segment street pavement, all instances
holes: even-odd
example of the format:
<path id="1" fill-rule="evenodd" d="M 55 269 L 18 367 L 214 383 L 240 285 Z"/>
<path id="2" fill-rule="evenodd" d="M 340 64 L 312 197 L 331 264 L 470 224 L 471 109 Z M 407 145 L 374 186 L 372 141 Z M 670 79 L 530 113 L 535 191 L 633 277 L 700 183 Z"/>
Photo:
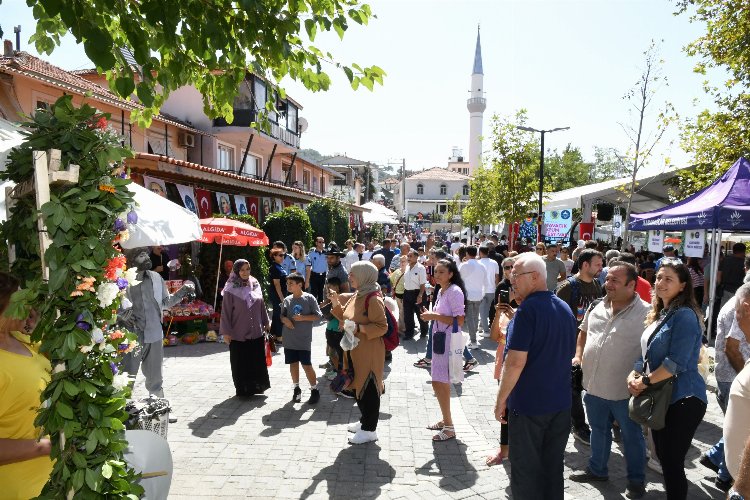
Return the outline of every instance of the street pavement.
<path id="1" fill-rule="evenodd" d="M 276 355 L 269 369 L 272 387 L 265 395 L 246 400 L 236 399 L 230 371 L 228 345 L 215 343 L 166 347 L 164 369 L 165 393 L 179 422 L 169 425 L 168 434 L 174 465 L 170 499 L 217 498 L 300 498 L 304 499 L 417 498 L 480 498 L 495 499 L 512 498 L 509 483 L 510 465 L 487 467 L 484 458 L 498 449 L 499 425 L 492 414 L 497 383 L 493 378 L 495 344 L 488 339 L 481 341 L 482 349 L 474 352 L 481 365 L 452 390 L 451 406 L 458 439 L 434 444 L 426 425 L 440 419 L 439 406 L 429 383 L 429 371 L 411 366 L 425 349 L 425 340 L 403 342 L 386 366 L 386 392 L 382 399 L 377 442 L 354 446 L 347 443 L 347 425 L 360 419 L 354 400 L 335 397 L 317 366 L 325 361 L 324 324 L 314 327 L 313 361 L 322 395 L 319 404 L 291 403 L 292 388 L 290 375 L 281 355 Z M 570 473 L 586 467 L 589 448 L 569 438 L 565 455 L 566 499 L 623 499 L 627 482 L 624 462 L 619 445 L 614 443 L 609 465 L 609 482 L 584 485 L 567 480 Z M 688 499 L 718 499 L 726 497 L 712 485 L 712 472 L 698 464 L 699 455 L 720 438 L 722 415 L 713 393 L 709 393 L 709 406 L 687 458 L 686 470 L 690 484 Z M 660 475 L 647 469 L 647 498 L 665 497 Z M 144 397 L 143 377 L 139 373 L 133 397 Z M 303 402 L 310 394 L 302 374 Z"/>

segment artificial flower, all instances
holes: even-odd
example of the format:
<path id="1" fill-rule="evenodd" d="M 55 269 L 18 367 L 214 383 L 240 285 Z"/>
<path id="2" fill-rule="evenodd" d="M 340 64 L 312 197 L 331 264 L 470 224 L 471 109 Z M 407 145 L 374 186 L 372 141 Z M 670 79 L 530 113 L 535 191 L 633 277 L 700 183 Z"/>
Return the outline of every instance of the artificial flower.
<path id="1" fill-rule="evenodd" d="M 84 317 L 83 314 L 79 314 L 76 320 L 76 326 L 81 329 L 87 332 L 90 328 L 90 324 L 88 322 L 84 321 Z"/>
<path id="2" fill-rule="evenodd" d="M 88 353 L 92 351 L 93 345 L 84 345 L 86 346 L 81 346 L 79 349 L 81 353 L 87 354 Z"/>
<path id="3" fill-rule="evenodd" d="M 128 286 L 128 282 L 126 279 L 122 278 L 117 278 L 116 283 L 119 289 L 122 290 L 126 289 Z"/>
<path id="4" fill-rule="evenodd" d="M 65 368 L 65 363 L 61 362 L 56 364 L 53 370 L 53 374 L 60 373 L 64 371 L 65 371 L 66 367 Z"/>
<path id="5" fill-rule="evenodd" d="M 137 269 L 134 267 L 125 270 L 123 276 L 128 282 L 132 286 L 136 285 L 141 282 L 135 278 L 137 278 Z M 123 303 L 123 308 L 128 308 L 124 305 Z"/>
<path id="6" fill-rule="evenodd" d="M 117 232 L 123 231 L 126 227 L 126 226 L 125 222 L 119 217 L 115 219 L 114 226 L 114 231 Z"/>
<path id="7" fill-rule="evenodd" d="M 91 339 L 94 344 L 98 344 L 104 341 L 104 336 L 103 331 L 99 328 L 94 328 L 91 332 Z"/>
<path id="8" fill-rule="evenodd" d="M 131 210 L 127 215 L 127 223 L 130 224 L 136 224 L 138 221 L 138 216 L 134 209 L 133 211 L 131 208 Z"/>
<path id="9" fill-rule="evenodd" d="M 105 308 L 112 304 L 120 291 L 119 286 L 115 283 L 103 283 L 97 288 L 96 294 L 100 307 Z"/>
<path id="10" fill-rule="evenodd" d="M 112 371 L 113 375 L 117 375 L 119 372 L 119 370 L 114 362 L 110 362 L 110 367 Z"/>
<path id="11" fill-rule="evenodd" d="M 124 333 L 120 330 L 115 330 L 109 334 L 110 339 L 116 340 L 124 337 Z"/>
<path id="12" fill-rule="evenodd" d="M 130 236 L 128 230 L 123 230 L 118 233 L 118 237 L 119 241 L 123 242 L 128 240 Z"/>
<path id="13" fill-rule="evenodd" d="M 123 389 L 128 386 L 129 380 L 128 375 L 125 373 L 119 373 L 114 375 L 112 381 L 112 386 L 117 392 Z"/>

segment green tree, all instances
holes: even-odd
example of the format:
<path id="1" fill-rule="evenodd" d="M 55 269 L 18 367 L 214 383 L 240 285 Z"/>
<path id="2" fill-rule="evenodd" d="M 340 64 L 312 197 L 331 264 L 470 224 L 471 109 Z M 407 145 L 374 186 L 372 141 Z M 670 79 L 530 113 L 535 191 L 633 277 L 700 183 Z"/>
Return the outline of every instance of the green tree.
<path id="1" fill-rule="evenodd" d="M 512 117 L 493 116 L 491 122 L 491 149 L 487 157 L 487 163 L 476 170 L 474 177 L 470 182 L 470 200 L 462 214 L 464 223 L 468 225 L 493 224 L 501 221 L 508 222 L 518 221 L 536 212 L 539 159 L 539 143 L 530 132 L 521 131 L 516 127 L 526 125 L 526 112 L 523 108 Z"/>
<path id="2" fill-rule="evenodd" d="M 287 77 L 299 82 L 312 91 L 328 90 L 331 79 L 322 66 L 326 64 L 342 70 L 355 90 L 361 85 L 372 90 L 375 83 L 382 84 L 385 72 L 377 66 L 363 67 L 355 63 L 344 64 L 334 61 L 332 55 L 313 45 L 317 33 L 334 30 L 342 40 L 350 22 L 366 25 L 373 16 L 370 6 L 354 0 L 141 0 L 136 2 L 103 0 L 27 0 L 37 21 L 36 33 L 30 38 L 40 53 L 51 54 L 65 33 L 71 33 L 100 72 L 106 74 L 112 90 L 121 97 L 129 99 L 134 92 L 146 109 L 139 117 L 147 124 L 173 90 L 188 85 L 194 85 L 204 98 L 204 111 L 211 117 L 223 116 L 231 121 L 233 102 L 249 70 L 277 83 Z M 119 49 L 131 51 L 138 67 L 133 68 Z M 276 103 L 269 92 L 269 101 L 258 105 L 272 111 Z"/>
<path id="3" fill-rule="evenodd" d="M 550 192 L 555 192 L 585 185 L 590 183 L 591 164 L 584 160 L 579 148 L 573 146 L 568 144 L 560 155 L 555 149 L 545 154 L 545 189 Z"/>
<path id="4" fill-rule="evenodd" d="M 294 241 L 302 241 L 307 249 L 313 242 L 313 232 L 309 216 L 305 211 L 297 207 L 291 206 L 269 215 L 264 222 L 263 229 L 271 242 L 276 241 L 282 241 L 286 244 L 288 249 L 290 249 Z"/>
<path id="5" fill-rule="evenodd" d="M 741 156 L 747 156 L 750 152 L 750 129 L 747 125 L 747 118 L 750 114 L 750 53 L 748 49 L 747 34 L 750 30 L 750 9 L 746 0 L 678 0 L 678 14 L 688 14 L 691 22 L 699 22 L 706 27 L 705 33 L 685 48 L 687 54 L 700 58 L 694 69 L 697 73 L 705 75 L 710 68 L 725 70 L 730 76 L 719 86 L 704 84 L 704 91 L 714 100 L 715 110 L 704 110 L 695 117 L 684 121 L 681 128 L 681 146 L 692 155 L 696 168 L 678 173 L 677 189 L 679 197 L 685 197 L 707 186 L 723 173 Z"/>
<path id="6" fill-rule="evenodd" d="M 368 163 L 368 164 L 363 167 L 363 175 L 362 173 L 363 180 L 361 196 L 365 203 L 371 201 L 375 199 L 376 187 L 374 183 L 374 177 L 372 174 L 372 169 L 377 167 Z"/>
<path id="7" fill-rule="evenodd" d="M 327 242 L 334 241 L 342 248 L 345 241 L 351 237 L 351 231 L 349 221 L 349 212 L 345 207 L 344 203 L 334 196 L 323 199 L 318 199 L 314 201 L 307 206 L 307 212 L 312 227 L 313 237 L 322 236 Z"/>
<path id="8" fill-rule="evenodd" d="M 450 231 L 453 232 L 453 226 L 456 217 L 462 216 L 461 195 L 456 193 L 452 199 L 448 201 L 445 214 L 446 217 L 450 223 Z"/>
<path id="9" fill-rule="evenodd" d="M 621 178 L 627 175 L 627 168 L 620 153 L 616 149 L 612 148 L 595 147 L 594 160 L 589 167 L 591 167 L 589 179 L 589 183 L 603 182 L 603 181 Z"/>

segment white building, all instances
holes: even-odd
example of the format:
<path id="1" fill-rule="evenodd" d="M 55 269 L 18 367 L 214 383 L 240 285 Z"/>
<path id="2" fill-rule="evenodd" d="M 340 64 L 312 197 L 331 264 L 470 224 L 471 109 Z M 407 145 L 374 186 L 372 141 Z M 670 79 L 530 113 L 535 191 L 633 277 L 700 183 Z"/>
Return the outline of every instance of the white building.
<path id="1" fill-rule="evenodd" d="M 420 213 L 422 219 L 434 222 L 450 222 L 445 217 L 449 202 L 458 194 L 461 205 L 467 204 L 469 197 L 469 176 L 440 167 L 435 167 L 412 175 L 406 178 L 404 182 L 394 186 L 394 202 L 397 212 L 402 217 L 407 214 L 409 221 L 420 219 Z M 405 191 L 401 190 L 405 184 Z"/>

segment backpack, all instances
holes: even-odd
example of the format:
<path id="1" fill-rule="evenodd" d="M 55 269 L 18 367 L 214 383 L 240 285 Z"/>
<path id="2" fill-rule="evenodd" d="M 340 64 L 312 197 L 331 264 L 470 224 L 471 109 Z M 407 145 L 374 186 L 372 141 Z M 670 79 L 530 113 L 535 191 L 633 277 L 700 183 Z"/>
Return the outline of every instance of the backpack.
<path id="1" fill-rule="evenodd" d="M 398 322 L 393 314 L 384 302 L 384 309 L 387 322 L 387 330 L 383 337 L 385 348 L 388 352 L 392 351 L 399 345 Z M 369 308 L 369 301 L 372 296 L 382 293 L 378 291 L 374 291 L 367 295 L 365 299 L 365 315 Z"/>

